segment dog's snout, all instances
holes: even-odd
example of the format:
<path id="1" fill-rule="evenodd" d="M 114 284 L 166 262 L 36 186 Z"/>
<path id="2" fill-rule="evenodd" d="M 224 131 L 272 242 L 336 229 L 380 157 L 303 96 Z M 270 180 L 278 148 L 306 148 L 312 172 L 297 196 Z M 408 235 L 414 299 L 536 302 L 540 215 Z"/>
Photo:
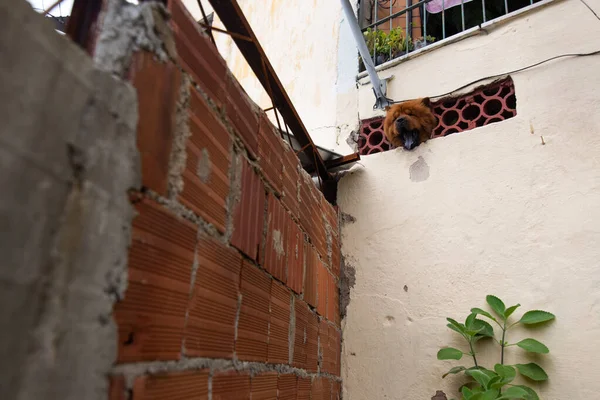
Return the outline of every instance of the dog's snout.
<path id="1" fill-rule="evenodd" d="M 402 126 L 403 125 L 404 125 L 406 121 L 405 118 L 401 117 L 399 117 L 396 121 L 397 124 Z"/>

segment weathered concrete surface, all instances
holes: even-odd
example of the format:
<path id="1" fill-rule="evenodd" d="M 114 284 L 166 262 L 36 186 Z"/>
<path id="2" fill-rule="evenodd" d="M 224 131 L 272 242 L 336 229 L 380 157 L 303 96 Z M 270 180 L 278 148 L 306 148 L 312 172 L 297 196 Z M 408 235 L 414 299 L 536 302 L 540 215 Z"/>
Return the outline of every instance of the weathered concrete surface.
<path id="1" fill-rule="evenodd" d="M 133 213 L 127 197 L 127 189 L 139 186 L 139 166 L 135 140 L 137 104 L 133 88 L 94 68 L 91 60 L 66 38 L 56 34 L 53 27 L 23 1 L 0 2 L 0 182 L 0 327 L 0 399 L 106 399 L 106 374 L 115 358 L 116 331 L 111 316 L 112 304 L 124 291 L 130 223 Z"/>

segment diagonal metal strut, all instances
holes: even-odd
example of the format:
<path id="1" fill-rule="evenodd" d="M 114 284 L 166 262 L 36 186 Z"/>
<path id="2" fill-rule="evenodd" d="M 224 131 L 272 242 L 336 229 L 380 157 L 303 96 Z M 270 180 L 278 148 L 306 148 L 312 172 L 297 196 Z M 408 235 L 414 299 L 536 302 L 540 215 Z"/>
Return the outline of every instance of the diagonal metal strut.
<path id="1" fill-rule="evenodd" d="M 209 0 L 214 10 L 227 30 L 252 40 L 242 40 L 235 34 L 232 38 L 266 91 L 271 96 L 274 107 L 278 109 L 293 134 L 302 147 L 307 157 L 314 160 L 316 172 L 323 181 L 329 181 L 331 177 L 324 162 L 300 117 L 260 44 L 243 13 L 236 0 Z"/>

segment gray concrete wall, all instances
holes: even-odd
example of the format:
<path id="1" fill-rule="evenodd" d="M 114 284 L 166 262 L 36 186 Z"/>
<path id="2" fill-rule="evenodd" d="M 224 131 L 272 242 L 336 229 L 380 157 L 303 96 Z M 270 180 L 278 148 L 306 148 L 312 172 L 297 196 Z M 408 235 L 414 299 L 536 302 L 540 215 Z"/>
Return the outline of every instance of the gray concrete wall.
<path id="1" fill-rule="evenodd" d="M 33 11 L 24 0 L 0 2 L 0 157 L 0 342 L 0 399 L 105 399 L 107 390 L 107 375 L 116 355 L 116 331 L 111 315 L 113 302 L 123 294 L 126 284 L 127 249 L 133 212 L 127 197 L 127 189 L 139 187 L 139 166 L 135 139 L 137 112 L 136 94 L 132 87 L 95 68 L 90 58 L 66 38 L 55 33 L 50 23 Z"/>

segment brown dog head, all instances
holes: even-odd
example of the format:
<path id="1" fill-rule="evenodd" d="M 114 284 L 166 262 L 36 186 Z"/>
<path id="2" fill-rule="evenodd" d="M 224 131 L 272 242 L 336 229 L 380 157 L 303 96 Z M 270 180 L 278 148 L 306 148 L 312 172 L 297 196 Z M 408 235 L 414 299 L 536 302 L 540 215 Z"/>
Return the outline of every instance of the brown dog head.
<path id="1" fill-rule="evenodd" d="M 388 110 L 384 122 L 384 131 L 388 140 L 396 147 L 402 147 L 407 150 L 411 150 L 429 139 L 433 130 L 438 122 L 433 114 L 429 97 L 422 99 L 412 100 L 391 106 Z"/>

